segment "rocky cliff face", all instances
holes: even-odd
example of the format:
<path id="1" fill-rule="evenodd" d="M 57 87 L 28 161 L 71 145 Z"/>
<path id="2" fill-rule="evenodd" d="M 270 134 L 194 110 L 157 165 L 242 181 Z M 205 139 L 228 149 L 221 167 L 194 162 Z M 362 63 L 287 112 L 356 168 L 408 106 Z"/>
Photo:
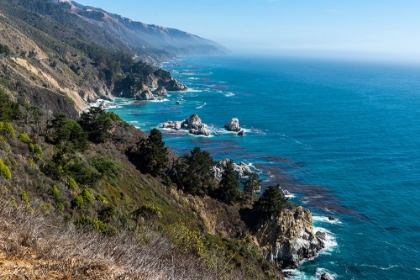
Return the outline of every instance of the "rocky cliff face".
<path id="1" fill-rule="evenodd" d="M 297 268 L 303 259 L 315 257 L 320 250 L 324 247 L 324 243 L 325 235 L 320 232 L 314 232 L 312 224 L 312 212 L 300 206 L 283 209 L 277 217 L 272 217 L 262 224 L 255 234 L 256 240 L 265 258 L 270 261 L 276 263 L 283 268 Z"/>

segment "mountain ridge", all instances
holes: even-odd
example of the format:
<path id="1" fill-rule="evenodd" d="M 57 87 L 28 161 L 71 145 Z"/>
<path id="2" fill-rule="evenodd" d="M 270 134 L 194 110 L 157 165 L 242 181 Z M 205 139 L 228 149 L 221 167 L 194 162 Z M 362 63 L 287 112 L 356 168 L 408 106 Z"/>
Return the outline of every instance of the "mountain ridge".
<path id="1" fill-rule="evenodd" d="M 63 0 L 49 0 L 78 15 L 87 21 L 103 28 L 134 49 L 139 50 L 157 49 L 178 55 L 191 55 L 226 54 L 228 50 L 215 42 L 187 32 L 174 28 L 169 28 L 154 24 L 148 24 L 130 19 L 118 14 L 108 12 L 100 8 L 96 8 L 91 6 L 85 6 L 73 1 Z"/>

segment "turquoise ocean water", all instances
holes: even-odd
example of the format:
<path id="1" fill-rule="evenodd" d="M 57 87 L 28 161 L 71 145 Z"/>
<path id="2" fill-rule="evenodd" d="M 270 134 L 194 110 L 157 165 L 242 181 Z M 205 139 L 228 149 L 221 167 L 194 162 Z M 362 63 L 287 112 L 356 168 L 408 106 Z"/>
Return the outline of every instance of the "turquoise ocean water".
<path id="1" fill-rule="evenodd" d="M 315 259 L 306 261 L 294 274 L 293 279 L 319 279 L 321 272 L 328 271 L 337 279 L 420 279 L 420 67 L 384 64 L 291 59 L 275 57 L 224 56 L 220 57 L 191 57 L 165 63 L 163 67 L 171 72 L 174 77 L 189 87 L 188 92 L 169 92 L 170 96 L 162 102 L 136 102 L 126 99 L 115 99 L 110 109 L 132 124 L 146 131 L 159 126 L 166 120 L 182 120 L 195 113 L 210 127 L 213 135 L 209 137 L 190 136 L 183 132 L 162 130 L 166 144 L 180 154 L 199 146 L 210 152 L 215 159 L 229 158 L 247 163 L 260 172 L 265 186 L 279 183 L 294 194 L 292 201 L 304 205 L 314 212 L 314 226 L 329 232 L 329 246 Z M 223 125 L 233 117 L 239 118 L 241 126 L 247 130 L 243 137 L 224 131 Z M 329 221 L 327 216 L 334 216 L 337 220 Z"/>

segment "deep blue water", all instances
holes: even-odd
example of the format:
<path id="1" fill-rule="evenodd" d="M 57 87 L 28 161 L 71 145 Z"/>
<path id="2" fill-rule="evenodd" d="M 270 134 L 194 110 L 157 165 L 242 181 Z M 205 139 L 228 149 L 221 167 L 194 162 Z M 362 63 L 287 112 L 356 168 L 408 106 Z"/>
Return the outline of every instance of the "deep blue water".
<path id="1" fill-rule="evenodd" d="M 187 92 L 171 92 L 166 102 L 136 102 L 120 99 L 116 100 L 117 107 L 112 109 L 124 119 L 147 131 L 168 120 L 182 120 L 195 113 L 220 136 L 200 137 L 163 130 L 165 143 L 180 154 L 199 146 L 211 153 L 215 159 L 229 158 L 251 164 L 260 171 L 266 185 L 278 183 L 296 195 L 292 200 L 313 210 L 315 226 L 330 231 L 330 247 L 313 260 L 305 262 L 293 279 L 317 279 L 322 271 L 328 271 L 338 279 L 420 279 L 420 67 L 396 65 L 289 59 L 276 57 L 248 57 L 225 56 L 221 57 L 191 57 L 166 63 L 162 67 L 171 71 L 172 75 L 190 88 Z M 223 125 L 233 117 L 237 117 L 247 132 L 244 137 L 224 132 Z M 327 216 L 335 216 L 338 220 L 329 223 Z"/>

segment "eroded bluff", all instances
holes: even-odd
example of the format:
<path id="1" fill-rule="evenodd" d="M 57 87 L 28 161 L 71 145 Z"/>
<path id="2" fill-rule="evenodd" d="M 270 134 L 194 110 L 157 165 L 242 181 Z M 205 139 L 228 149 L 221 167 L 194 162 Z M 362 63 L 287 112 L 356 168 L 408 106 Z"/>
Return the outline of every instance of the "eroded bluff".
<path id="1" fill-rule="evenodd" d="M 298 207 L 289 207 L 282 210 L 278 216 L 273 216 L 262 223 L 255 233 L 256 240 L 264 256 L 268 261 L 277 263 L 281 268 L 297 268 L 303 259 L 315 257 L 321 249 L 325 247 L 325 233 L 319 232 L 315 232 L 312 223 L 312 214 L 309 210 L 300 206 Z"/>

